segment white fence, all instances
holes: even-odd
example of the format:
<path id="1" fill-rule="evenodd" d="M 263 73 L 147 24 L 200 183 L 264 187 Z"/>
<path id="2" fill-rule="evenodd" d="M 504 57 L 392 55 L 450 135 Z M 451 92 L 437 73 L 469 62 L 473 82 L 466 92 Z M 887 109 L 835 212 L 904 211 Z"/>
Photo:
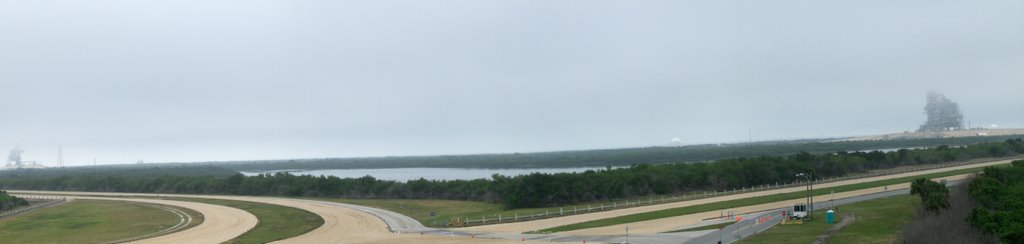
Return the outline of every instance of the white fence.
<path id="1" fill-rule="evenodd" d="M 0 219 L 2 219 L 15 216 L 35 210 L 47 207 L 66 202 L 66 197 L 48 196 L 18 196 L 19 198 L 39 200 L 42 202 L 28 206 L 0 212 Z"/>
<path id="2" fill-rule="evenodd" d="M 732 190 L 694 192 L 693 194 L 651 196 L 635 198 L 635 200 L 629 199 L 607 203 L 593 204 L 582 206 L 564 207 L 556 209 L 548 209 L 543 211 L 517 212 L 511 216 L 495 215 L 463 218 L 464 225 L 469 226 L 515 222 L 557 217 L 635 207 L 699 199 L 744 193 L 802 186 L 806 186 L 806 182 L 798 181 L 784 184 L 778 183 L 731 189 Z M 849 175 L 841 177 L 833 177 L 814 179 L 813 184 L 820 184 L 841 181 L 921 171 L 984 163 L 1003 160 L 1020 159 L 1020 157 L 1007 157 L 986 160 L 982 160 L 948 164 L 928 165 L 863 174 Z"/>

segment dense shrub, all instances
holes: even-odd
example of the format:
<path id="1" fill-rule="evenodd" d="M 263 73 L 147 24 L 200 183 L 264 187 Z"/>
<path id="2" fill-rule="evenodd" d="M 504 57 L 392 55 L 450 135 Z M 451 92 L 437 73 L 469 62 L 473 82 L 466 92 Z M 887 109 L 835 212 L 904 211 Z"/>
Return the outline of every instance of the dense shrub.
<path id="1" fill-rule="evenodd" d="M 1011 167 L 1003 168 L 990 167 L 985 169 L 982 175 L 972 182 L 969 189 L 971 197 L 977 202 L 978 206 L 971 211 L 969 220 L 971 224 L 989 233 L 995 234 L 1005 243 L 1024 243 L 1024 160 L 1012 162 Z"/>
<path id="2" fill-rule="evenodd" d="M 943 209 L 949 208 L 949 192 L 945 184 L 932 181 L 925 178 L 918 178 L 911 182 L 911 194 L 918 195 L 920 196 L 922 207 L 929 212 L 937 214 Z"/>
<path id="3" fill-rule="evenodd" d="M 937 213 L 927 210 L 922 207 L 918 209 L 918 215 L 902 231 L 902 243 L 914 244 L 919 243 L 923 244 L 942 243 L 998 243 L 998 239 L 990 234 L 986 234 L 971 226 L 966 220 L 976 204 L 972 201 L 968 193 L 968 184 L 962 184 L 953 187 L 949 194 L 949 208 Z"/>
<path id="4" fill-rule="evenodd" d="M 30 204 L 24 199 L 9 195 L 6 191 L 0 191 L 0 211 L 7 210 L 15 208 L 19 206 L 25 206 Z"/>

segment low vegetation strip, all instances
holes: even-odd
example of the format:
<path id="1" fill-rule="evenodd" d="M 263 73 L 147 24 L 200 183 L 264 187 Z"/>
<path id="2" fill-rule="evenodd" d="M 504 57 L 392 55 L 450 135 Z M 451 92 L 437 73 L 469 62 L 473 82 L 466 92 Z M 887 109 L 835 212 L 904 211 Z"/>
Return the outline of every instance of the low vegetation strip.
<path id="1" fill-rule="evenodd" d="M 0 191 L 0 211 L 10 210 L 20 206 L 26 206 L 30 204 L 24 199 L 9 195 L 6 191 Z"/>
<path id="2" fill-rule="evenodd" d="M 301 209 L 270 204 L 230 200 L 178 197 L 176 198 L 163 198 L 170 200 L 198 202 L 225 206 L 237 208 L 251 213 L 259 219 L 259 223 L 254 228 L 242 235 L 228 242 L 229 243 L 266 243 L 285 239 L 306 233 L 323 225 L 324 220 L 315 214 Z"/>
<path id="3" fill-rule="evenodd" d="M 543 233 L 560 232 L 574 230 L 608 226 L 670 217 L 703 212 L 782 201 L 806 196 L 806 192 L 793 192 L 787 193 L 726 201 L 648 212 L 592 221 L 585 222 L 545 229 L 537 231 Z M 923 177 L 928 178 L 935 178 L 956 175 L 978 172 L 983 168 L 970 168 L 958 170 L 914 176 L 891 179 L 869 182 L 833 187 L 816 189 L 812 193 L 816 195 L 823 195 L 832 192 L 844 192 L 910 182 L 915 179 Z"/>
<path id="4" fill-rule="evenodd" d="M 0 240 L 5 243 L 102 243 L 154 233 L 178 224 L 181 220 L 178 215 L 149 204 L 115 201 L 76 200 L 68 203 L 0 221 Z"/>
<path id="5" fill-rule="evenodd" d="M 57 205 L 66 202 L 65 198 L 39 199 L 33 199 L 32 201 L 19 197 L 19 199 L 24 200 L 29 205 L 22 207 L 18 208 L 14 208 L 4 211 L 0 212 L 0 219 L 6 218 L 10 218 L 18 215 L 45 208 Z"/>

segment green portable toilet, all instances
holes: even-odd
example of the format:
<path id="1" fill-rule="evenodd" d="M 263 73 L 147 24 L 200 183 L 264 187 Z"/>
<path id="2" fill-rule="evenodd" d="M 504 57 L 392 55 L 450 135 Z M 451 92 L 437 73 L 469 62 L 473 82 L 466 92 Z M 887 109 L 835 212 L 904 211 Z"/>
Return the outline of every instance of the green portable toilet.
<path id="1" fill-rule="evenodd" d="M 835 215 L 833 210 L 828 210 L 826 213 L 826 223 L 829 224 L 834 224 L 835 222 Z"/>

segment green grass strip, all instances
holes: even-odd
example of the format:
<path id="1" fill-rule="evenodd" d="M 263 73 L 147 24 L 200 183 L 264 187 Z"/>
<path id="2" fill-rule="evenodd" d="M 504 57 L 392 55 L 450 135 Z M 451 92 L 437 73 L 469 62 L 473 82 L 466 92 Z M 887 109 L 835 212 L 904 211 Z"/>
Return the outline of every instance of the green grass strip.
<path id="1" fill-rule="evenodd" d="M 715 224 L 704 226 L 691 228 L 666 232 L 667 233 L 689 232 L 694 231 L 712 230 L 716 230 L 721 228 L 735 223 L 735 221 L 731 221 L 719 224 Z"/>
<path id="2" fill-rule="evenodd" d="M 808 194 L 804 191 L 795 192 L 724 201 L 655 211 L 584 222 L 544 229 L 532 233 L 550 233 L 600 227 L 658 219 L 710 211 L 776 202 L 804 197 Z M 828 194 L 833 191 L 842 192 L 858 190 L 909 182 L 917 178 L 936 178 L 977 172 L 981 171 L 984 167 L 973 168 L 891 179 L 833 187 L 816 189 L 812 192 L 815 196 Z"/>
<path id="3" fill-rule="evenodd" d="M 52 207 L 36 210 L 16 217 L 0 220 L 0 243 L 102 243 L 142 236 L 163 230 L 175 225 L 181 221 L 178 215 L 160 208 L 153 204 L 118 201 L 92 200 L 76 200 Z"/>
<path id="4" fill-rule="evenodd" d="M 176 197 L 178 198 L 164 198 L 173 200 L 205 203 L 226 206 L 241 209 L 251 213 L 256 216 L 259 221 L 254 228 L 240 236 L 225 243 L 266 243 L 297 236 L 308 232 L 323 225 L 324 220 L 317 215 L 307 211 L 295 208 L 277 205 L 244 201 L 198 198 Z"/>
<path id="5" fill-rule="evenodd" d="M 916 209 L 920 204 L 920 198 L 912 195 L 902 195 L 866 201 L 845 205 L 836 214 L 836 222 L 842 221 L 845 214 L 852 214 L 856 216 L 856 221 L 842 229 L 828 241 L 832 243 L 902 243 L 899 235 L 906 224 L 911 222 L 918 213 Z M 820 217 L 810 221 L 806 221 L 802 224 L 794 225 L 777 225 L 759 234 L 740 240 L 739 244 L 807 243 L 812 243 L 819 236 L 835 225 L 825 223 L 824 217 Z M 824 211 L 815 211 L 817 216 L 824 216 Z"/>

